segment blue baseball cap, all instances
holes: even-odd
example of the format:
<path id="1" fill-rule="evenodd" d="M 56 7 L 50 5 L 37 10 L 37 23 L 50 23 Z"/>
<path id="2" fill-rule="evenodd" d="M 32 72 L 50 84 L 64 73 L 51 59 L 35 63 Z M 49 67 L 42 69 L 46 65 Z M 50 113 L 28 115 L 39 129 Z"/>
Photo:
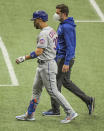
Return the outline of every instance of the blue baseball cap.
<path id="1" fill-rule="evenodd" d="M 33 14 L 33 18 L 31 20 L 33 21 L 38 18 L 42 19 L 44 22 L 47 21 L 48 21 L 48 15 L 45 11 L 39 10 L 41 11 L 35 11 Z"/>

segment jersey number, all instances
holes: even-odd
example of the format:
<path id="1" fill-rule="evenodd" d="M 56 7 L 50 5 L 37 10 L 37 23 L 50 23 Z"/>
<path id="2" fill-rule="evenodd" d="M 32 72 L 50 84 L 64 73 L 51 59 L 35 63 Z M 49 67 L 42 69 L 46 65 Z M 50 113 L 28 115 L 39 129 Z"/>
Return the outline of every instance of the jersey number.
<path id="1" fill-rule="evenodd" d="M 58 37 L 57 37 L 53 39 L 53 41 L 55 44 L 54 49 L 56 50 Z"/>

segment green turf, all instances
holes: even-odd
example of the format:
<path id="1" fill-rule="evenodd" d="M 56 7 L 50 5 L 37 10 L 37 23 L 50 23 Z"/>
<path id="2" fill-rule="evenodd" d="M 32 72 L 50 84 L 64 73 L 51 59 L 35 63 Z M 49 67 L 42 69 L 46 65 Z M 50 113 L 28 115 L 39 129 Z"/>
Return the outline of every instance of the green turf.
<path id="1" fill-rule="evenodd" d="M 77 40 L 76 57 L 76 61 L 73 68 L 71 78 L 78 86 L 88 94 L 92 96 L 95 96 L 96 100 L 96 106 L 94 114 L 91 116 L 88 115 L 88 111 L 86 105 L 79 99 L 65 89 L 63 88 L 62 92 L 64 96 L 65 96 L 72 106 L 78 113 L 79 117 L 74 120 L 69 124 L 65 125 L 60 124 L 60 120 L 64 118 L 65 115 L 61 107 L 61 117 L 42 117 L 41 112 L 46 110 L 50 108 L 50 98 L 47 93 L 45 89 L 44 89 L 42 94 L 40 103 L 36 111 L 36 122 L 22 122 L 16 121 L 15 116 L 25 112 L 31 98 L 32 92 L 32 86 L 34 78 L 37 65 L 36 60 L 28 61 L 22 64 L 18 65 L 15 64 L 15 58 L 19 56 L 27 54 L 35 48 L 36 44 L 36 37 L 40 31 L 34 29 L 33 23 L 28 20 L 32 17 L 33 11 L 37 9 L 42 9 L 47 11 L 49 15 L 49 25 L 56 29 L 58 24 L 52 21 L 52 16 L 54 13 L 56 4 L 63 3 L 67 4 L 70 8 L 70 16 L 74 16 L 75 20 L 100 20 L 100 19 L 88 1 L 89 0 L 50 0 L 46 2 L 46 0 L 0 0 L 0 34 L 6 46 L 17 77 L 19 81 L 20 86 L 14 87 L 0 87 L 0 131 L 45 131 L 69 131 L 67 130 L 74 131 L 103 131 L 104 127 L 103 122 L 104 122 L 104 118 L 103 114 L 104 110 L 103 105 L 104 107 L 104 98 L 103 100 L 104 92 L 104 84 L 103 80 L 104 76 L 104 62 L 103 58 L 104 54 L 104 23 L 77 23 Z M 0 52 L 0 84 L 9 84 L 11 83 L 8 71 L 2 56 L 1 51 Z M 104 5 L 104 2 L 100 0 L 100 1 L 97 0 L 100 6 Z"/>

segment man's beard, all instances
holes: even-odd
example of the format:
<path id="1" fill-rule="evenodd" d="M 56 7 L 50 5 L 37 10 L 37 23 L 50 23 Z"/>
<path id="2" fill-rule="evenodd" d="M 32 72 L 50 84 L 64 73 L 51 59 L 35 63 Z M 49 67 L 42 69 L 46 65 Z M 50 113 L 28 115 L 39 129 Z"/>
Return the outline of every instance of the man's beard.
<path id="1" fill-rule="evenodd" d="M 40 29 L 40 25 L 38 24 L 34 24 L 34 26 L 36 29 Z"/>

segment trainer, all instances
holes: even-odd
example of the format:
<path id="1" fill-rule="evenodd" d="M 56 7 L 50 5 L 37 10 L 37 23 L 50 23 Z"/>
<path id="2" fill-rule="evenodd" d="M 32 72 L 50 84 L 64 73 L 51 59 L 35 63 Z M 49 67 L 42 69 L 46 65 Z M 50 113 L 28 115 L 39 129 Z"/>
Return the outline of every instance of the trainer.
<path id="1" fill-rule="evenodd" d="M 87 106 L 90 115 L 94 109 L 94 98 L 92 97 L 87 96 L 84 92 L 79 89 L 70 79 L 71 70 L 75 60 L 75 56 L 76 42 L 76 25 L 75 25 L 73 17 L 68 17 L 69 11 L 68 6 L 64 5 L 65 4 L 61 4 L 56 6 L 56 12 L 53 17 L 54 17 L 55 20 L 60 21 L 57 32 L 58 36 L 57 49 L 56 59 L 58 67 L 57 82 L 57 86 L 59 91 L 61 92 L 61 89 L 62 85 L 67 89 L 73 93 L 77 96 L 82 100 L 84 101 Z M 59 105 L 52 97 L 51 99 L 51 103 L 52 109 L 51 109 L 46 112 L 41 113 L 44 115 L 50 116 L 51 115 L 60 115 L 60 112 Z"/>

